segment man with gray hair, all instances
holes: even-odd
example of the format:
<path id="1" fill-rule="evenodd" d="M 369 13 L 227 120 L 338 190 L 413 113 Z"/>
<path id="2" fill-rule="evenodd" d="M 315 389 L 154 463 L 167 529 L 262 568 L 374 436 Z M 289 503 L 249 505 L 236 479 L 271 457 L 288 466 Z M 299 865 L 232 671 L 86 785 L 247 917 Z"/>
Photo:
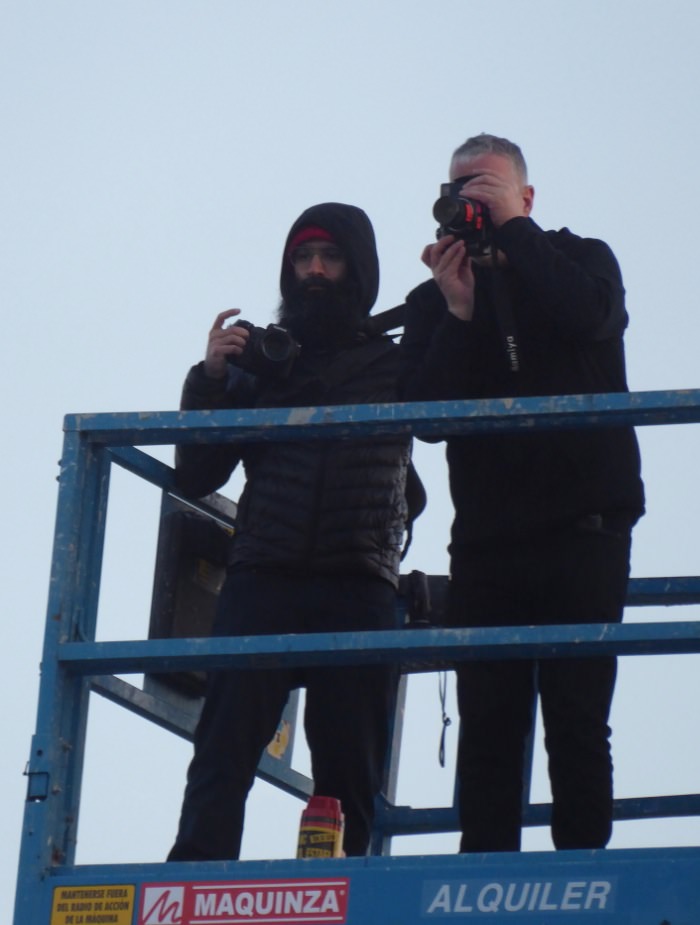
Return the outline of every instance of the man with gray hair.
<path id="1" fill-rule="evenodd" d="M 434 277 L 408 294 L 403 351 L 402 396 L 408 400 L 471 399 L 627 391 L 623 339 L 628 320 L 620 271 L 611 249 L 602 241 L 578 237 L 567 229 L 544 232 L 530 217 L 535 197 L 520 148 L 509 140 L 484 134 L 469 139 L 453 154 L 440 238 L 422 254 Z M 631 529 L 645 508 L 638 447 L 632 427 L 608 427 L 451 436 L 446 439 L 451 493 L 455 509 L 450 548 L 451 568 L 447 622 L 456 627 L 620 622 L 629 574 Z M 617 667 L 614 657 L 489 660 L 459 664 L 457 671 L 461 732 L 458 763 L 461 851 L 511 851 L 520 849 L 526 739 L 532 727 L 536 694 L 540 694 L 553 803 L 552 836 L 557 849 L 605 847 L 612 828 L 612 769 L 608 720 Z"/>

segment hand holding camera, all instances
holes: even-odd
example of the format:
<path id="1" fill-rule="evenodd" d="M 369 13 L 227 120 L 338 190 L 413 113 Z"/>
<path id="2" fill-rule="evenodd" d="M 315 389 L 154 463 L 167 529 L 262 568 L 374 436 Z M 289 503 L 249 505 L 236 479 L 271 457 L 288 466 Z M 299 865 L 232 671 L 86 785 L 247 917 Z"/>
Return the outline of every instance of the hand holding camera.
<path id="1" fill-rule="evenodd" d="M 220 379 L 226 377 L 229 358 L 242 354 L 249 336 L 248 330 L 238 324 L 225 326 L 228 320 L 240 314 L 240 309 L 235 308 L 226 310 L 218 314 L 210 331 L 204 363 L 204 371 L 209 378 Z"/>
<path id="2" fill-rule="evenodd" d="M 469 321 L 473 318 L 475 280 L 466 242 L 450 233 L 442 236 L 436 244 L 428 246 L 423 253 L 423 261 L 432 269 L 433 276 L 445 299 L 449 312 L 462 321 Z"/>
<path id="3" fill-rule="evenodd" d="M 491 253 L 492 234 L 493 230 L 488 210 L 482 202 L 465 196 L 463 187 L 473 178 L 460 176 L 456 181 L 441 184 L 440 195 L 433 208 L 433 216 L 440 223 L 436 235 L 439 242 L 426 248 L 421 259 L 432 269 L 433 276 L 447 303 L 448 310 L 456 317 L 464 321 L 471 321 L 474 309 L 474 277 L 471 264 L 471 257 L 484 257 Z"/>
<path id="4" fill-rule="evenodd" d="M 275 324 L 270 324 L 264 329 L 242 320 L 225 327 L 226 321 L 240 314 L 240 309 L 229 309 L 218 315 L 210 331 L 204 365 L 206 375 L 210 378 L 221 379 L 226 376 L 229 363 L 255 375 L 282 378 L 288 376 L 300 349 L 299 345 L 285 329 Z"/>

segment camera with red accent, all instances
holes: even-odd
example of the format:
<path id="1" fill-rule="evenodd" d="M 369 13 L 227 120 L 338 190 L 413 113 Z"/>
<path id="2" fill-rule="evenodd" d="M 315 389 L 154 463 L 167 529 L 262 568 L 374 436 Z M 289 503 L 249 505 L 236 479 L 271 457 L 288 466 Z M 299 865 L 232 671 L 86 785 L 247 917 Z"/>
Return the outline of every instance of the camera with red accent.
<path id="1" fill-rule="evenodd" d="M 493 233 L 493 228 L 487 206 L 479 201 L 462 196 L 461 191 L 465 183 L 473 177 L 465 176 L 450 182 L 441 184 L 439 197 L 433 205 L 433 216 L 439 224 L 437 231 L 437 239 L 449 234 L 464 242 L 469 256 L 485 256 L 491 253 Z"/>

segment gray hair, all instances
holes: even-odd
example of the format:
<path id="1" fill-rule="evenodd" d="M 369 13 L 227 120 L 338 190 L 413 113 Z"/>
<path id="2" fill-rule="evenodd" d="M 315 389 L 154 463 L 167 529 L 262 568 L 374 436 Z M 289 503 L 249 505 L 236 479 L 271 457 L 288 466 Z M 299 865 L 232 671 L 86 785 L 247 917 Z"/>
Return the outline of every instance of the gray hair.
<path id="1" fill-rule="evenodd" d="M 527 166 L 520 147 L 507 139 L 485 133 L 481 133 L 468 139 L 454 151 L 451 163 L 464 160 L 468 160 L 482 154 L 495 154 L 508 157 L 521 177 L 524 184 L 527 183 Z"/>

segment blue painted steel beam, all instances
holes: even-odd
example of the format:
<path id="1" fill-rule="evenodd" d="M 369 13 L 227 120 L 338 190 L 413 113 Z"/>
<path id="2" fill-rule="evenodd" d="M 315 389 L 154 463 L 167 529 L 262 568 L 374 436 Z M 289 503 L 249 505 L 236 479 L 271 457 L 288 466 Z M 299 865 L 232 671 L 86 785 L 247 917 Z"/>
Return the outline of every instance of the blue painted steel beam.
<path id="1" fill-rule="evenodd" d="M 415 834 L 447 834 L 460 831 L 457 806 L 417 808 L 410 806 L 395 806 L 385 803 L 379 805 L 374 822 L 376 828 L 393 836 L 403 836 Z M 700 794 L 676 795 L 627 798 L 615 799 L 613 806 L 613 817 L 615 822 L 645 819 L 674 818 L 700 815 Z M 551 817 L 551 803 L 527 804 L 523 809 L 523 827 L 549 826 Z"/>
<path id="2" fill-rule="evenodd" d="M 74 857 L 81 785 L 89 692 L 87 680 L 67 671 L 56 657 L 62 643 L 79 638 L 94 638 L 101 568 L 110 466 L 104 448 L 89 444 L 80 434 L 68 434 L 64 442 L 50 581 L 36 729 L 27 768 L 28 784 L 18 878 L 18 890 L 33 889 L 37 870 L 44 870 L 57 863 L 71 863 Z"/>
<path id="3" fill-rule="evenodd" d="M 700 422 L 700 390 L 683 390 L 452 401 L 319 407 L 171 412 L 77 414 L 65 416 L 64 430 L 81 432 L 91 441 L 112 446 L 174 444 L 181 443 L 313 439 L 386 434 L 411 433 L 418 437 L 489 432 L 503 433 L 521 430 L 574 428 L 587 426 L 660 425 Z"/>
<path id="4" fill-rule="evenodd" d="M 174 639 L 101 642 L 67 642 L 60 646 L 57 657 L 64 670 L 83 675 L 120 674 L 212 669 L 231 667 L 263 669 L 281 666 L 399 663 L 408 671 L 432 670 L 466 660 L 506 658 L 577 657 L 606 654 L 634 655 L 700 653 L 700 622 L 688 622 L 490 628 L 397 630 L 350 633 Z"/>
<path id="5" fill-rule="evenodd" d="M 700 577 L 694 576 L 676 576 L 672 577 L 631 578 L 629 582 L 626 602 L 628 606 L 668 606 L 694 604 L 700 603 Z"/>

